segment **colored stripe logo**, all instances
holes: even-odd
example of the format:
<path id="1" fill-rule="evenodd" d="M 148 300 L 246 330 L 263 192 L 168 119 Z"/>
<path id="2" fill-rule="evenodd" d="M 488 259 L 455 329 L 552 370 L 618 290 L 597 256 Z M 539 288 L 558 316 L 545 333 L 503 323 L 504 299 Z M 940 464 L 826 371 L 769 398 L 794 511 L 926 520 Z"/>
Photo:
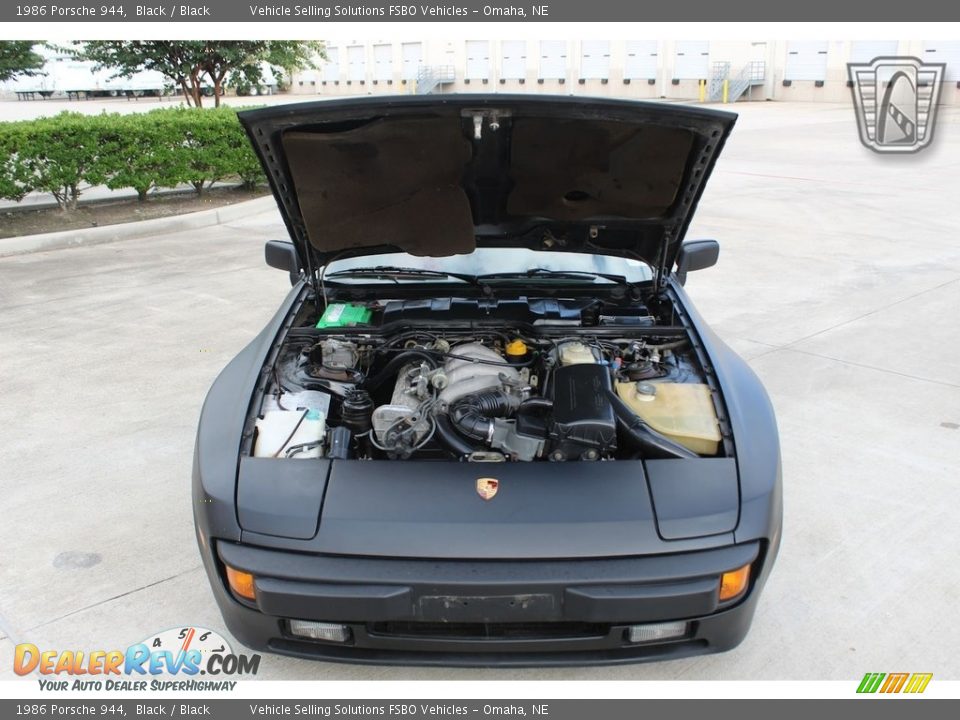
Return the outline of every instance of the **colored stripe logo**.
<path id="1" fill-rule="evenodd" d="M 933 673 L 866 673 L 857 689 L 857 693 L 865 694 L 880 693 L 886 694 L 905 693 L 916 694 L 923 693 L 932 678 Z"/>

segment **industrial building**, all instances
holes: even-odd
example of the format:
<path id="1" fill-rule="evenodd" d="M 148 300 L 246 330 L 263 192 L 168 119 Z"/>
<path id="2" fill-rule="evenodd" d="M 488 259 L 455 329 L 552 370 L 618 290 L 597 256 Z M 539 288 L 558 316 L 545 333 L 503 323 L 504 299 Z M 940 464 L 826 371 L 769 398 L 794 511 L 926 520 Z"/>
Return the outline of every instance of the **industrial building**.
<path id="1" fill-rule="evenodd" d="M 328 42 L 325 60 L 318 60 L 316 68 L 294 71 L 286 87 L 292 94 L 327 97 L 375 94 L 501 92 L 526 92 L 714 102 L 758 101 L 851 102 L 847 62 L 865 63 L 882 56 L 913 56 L 924 62 L 946 63 L 939 100 L 940 105 L 960 105 L 960 41 L 855 40 L 851 41 L 758 41 L 553 39 L 365 40 Z M 45 74 L 0 84 L 0 94 L 25 98 L 159 95 L 178 92 L 159 72 L 145 71 L 128 78 L 114 77 L 110 70 L 96 70 L 93 63 L 78 60 L 48 48 L 39 49 L 48 57 Z M 278 79 L 265 67 L 265 85 L 247 92 L 270 93 L 282 89 Z"/>
<path id="2" fill-rule="evenodd" d="M 847 62 L 868 62 L 878 56 L 912 55 L 926 62 L 946 63 L 940 104 L 960 104 L 960 41 L 827 41 L 585 40 L 541 39 L 392 41 L 384 40 L 328 43 L 327 58 L 314 69 L 293 73 L 291 93 L 323 96 L 439 92 L 533 92 L 723 102 L 755 100 L 849 102 Z"/>

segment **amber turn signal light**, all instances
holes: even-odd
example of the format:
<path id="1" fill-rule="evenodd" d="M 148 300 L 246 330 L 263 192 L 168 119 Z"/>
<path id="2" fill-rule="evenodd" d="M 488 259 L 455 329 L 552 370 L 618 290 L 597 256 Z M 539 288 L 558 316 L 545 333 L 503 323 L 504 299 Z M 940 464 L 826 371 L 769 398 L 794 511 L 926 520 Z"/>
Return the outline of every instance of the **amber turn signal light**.
<path id="1" fill-rule="evenodd" d="M 243 598 L 253 601 L 255 599 L 254 576 L 247 572 L 238 570 L 229 566 L 225 566 L 228 583 L 234 593 Z"/>
<path id="2" fill-rule="evenodd" d="M 749 582 L 750 574 L 750 565 L 748 564 L 738 569 L 724 573 L 721 578 L 719 593 L 719 599 L 721 602 L 733 599 L 743 593 L 746 589 Z"/>

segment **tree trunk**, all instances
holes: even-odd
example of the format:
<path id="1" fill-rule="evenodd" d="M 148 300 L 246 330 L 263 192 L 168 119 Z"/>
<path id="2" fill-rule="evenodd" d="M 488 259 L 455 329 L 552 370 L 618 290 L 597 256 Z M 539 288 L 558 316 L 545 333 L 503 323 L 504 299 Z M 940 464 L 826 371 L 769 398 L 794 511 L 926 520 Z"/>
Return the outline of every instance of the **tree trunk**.
<path id="1" fill-rule="evenodd" d="M 186 79 L 180 79 L 179 82 L 183 95 L 184 99 L 188 106 L 192 106 L 192 91 L 187 83 Z"/>
<path id="2" fill-rule="evenodd" d="M 215 107 L 220 107 L 221 101 L 221 96 L 222 76 L 217 76 L 213 78 L 214 82 L 214 89 Z"/>
<path id="3" fill-rule="evenodd" d="M 190 82 L 194 100 L 194 106 L 198 108 L 202 107 L 202 99 L 201 76 L 197 70 L 192 70 L 190 76 Z"/>
<path id="4" fill-rule="evenodd" d="M 69 185 L 67 193 L 68 207 L 72 211 L 77 209 L 80 192 L 76 185 Z"/>

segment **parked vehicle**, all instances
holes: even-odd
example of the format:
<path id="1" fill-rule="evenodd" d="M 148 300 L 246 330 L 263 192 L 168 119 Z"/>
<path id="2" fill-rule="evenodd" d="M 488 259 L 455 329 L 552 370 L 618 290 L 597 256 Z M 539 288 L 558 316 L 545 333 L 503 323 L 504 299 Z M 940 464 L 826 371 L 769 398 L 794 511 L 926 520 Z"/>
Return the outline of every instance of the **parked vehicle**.
<path id="1" fill-rule="evenodd" d="M 293 288 L 268 326 L 224 369 L 205 401 L 197 436 L 193 488 L 197 536 L 212 588 L 230 632 L 252 649 L 349 662 L 493 665 L 620 663 L 729 650 L 744 638 L 778 549 L 782 517 L 779 443 L 772 407 L 756 375 L 705 324 L 683 289 L 687 273 L 714 265 L 719 249 L 714 240 L 683 240 L 692 215 L 736 115 L 678 105 L 546 96 L 447 95 L 351 99 L 250 110 L 239 115 L 267 173 L 291 239 L 266 243 L 267 264 L 290 272 Z"/>

